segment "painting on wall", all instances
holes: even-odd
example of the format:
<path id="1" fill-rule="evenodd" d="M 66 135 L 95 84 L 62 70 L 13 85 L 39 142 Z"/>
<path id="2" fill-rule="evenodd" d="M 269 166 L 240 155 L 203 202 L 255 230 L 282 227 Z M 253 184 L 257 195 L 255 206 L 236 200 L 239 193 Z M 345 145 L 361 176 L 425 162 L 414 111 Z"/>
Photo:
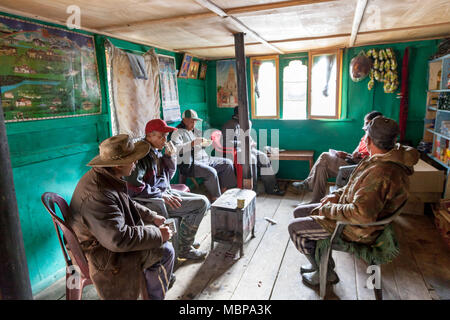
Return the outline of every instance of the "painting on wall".
<path id="1" fill-rule="evenodd" d="M 238 105 L 237 83 L 236 72 L 236 63 L 234 59 L 232 60 L 227 60 L 217 61 L 216 67 L 217 77 L 217 106 L 220 108 L 230 108 L 234 107 Z"/>
<path id="2" fill-rule="evenodd" d="M 189 69 L 188 78 L 193 79 L 197 79 L 198 72 L 199 68 L 199 62 L 196 62 L 192 61 Z"/>
<path id="3" fill-rule="evenodd" d="M 192 56 L 186 53 L 185 52 L 183 59 L 178 76 L 180 78 L 187 78 L 191 62 L 192 62 L 193 58 Z"/>
<path id="4" fill-rule="evenodd" d="M 158 55 L 159 71 L 160 76 L 161 96 L 163 112 L 163 117 L 166 122 L 172 122 L 181 120 L 181 113 L 179 104 L 179 100 L 177 82 L 177 71 L 175 67 L 175 58 L 170 56 L 162 55 Z"/>
<path id="5" fill-rule="evenodd" d="M 101 97 L 94 41 L 93 37 L 78 33 L 0 15 L 0 85 L 1 95 L 6 122 L 26 121 L 97 114 L 101 113 Z"/>
<path id="6" fill-rule="evenodd" d="M 206 63 L 202 63 L 200 69 L 199 79 L 202 80 L 206 79 L 207 64 Z"/>

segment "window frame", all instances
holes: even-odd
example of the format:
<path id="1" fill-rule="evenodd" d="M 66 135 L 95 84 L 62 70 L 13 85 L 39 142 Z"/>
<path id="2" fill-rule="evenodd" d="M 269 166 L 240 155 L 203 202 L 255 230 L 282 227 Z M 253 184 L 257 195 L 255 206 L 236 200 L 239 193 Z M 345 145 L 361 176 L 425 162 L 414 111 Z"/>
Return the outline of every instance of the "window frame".
<path id="1" fill-rule="evenodd" d="M 259 56 L 250 58 L 250 69 L 251 91 L 251 107 L 252 119 L 280 119 L 280 94 L 279 89 L 280 85 L 279 80 L 280 76 L 279 63 L 279 55 L 271 55 L 269 56 Z M 276 115 L 272 116 L 256 116 L 255 93 L 255 83 L 253 75 L 253 61 L 255 60 L 265 61 L 270 60 L 275 60 L 276 72 Z"/>
<path id="2" fill-rule="evenodd" d="M 280 70 L 280 87 L 281 85 L 280 92 L 281 92 L 280 97 L 281 108 L 280 109 L 280 120 L 291 121 L 298 121 L 309 120 L 308 108 L 309 98 L 309 58 L 307 54 L 306 55 L 281 57 L 280 60 L 281 60 L 280 65 L 281 65 Z M 284 116 L 284 69 L 288 66 L 290 62 L 295 61 L 295 60 L 300 61 L 307 67 L 306 94 L 306 119 L 285 119 Z"/>
<path id="3" fill-rule="evenodd" d="M 308 91 L 307 114 L 307 119 L 340 119 L 341 108 L 342 80 L 342 68 L 343 50 L 339 48 L 334 49 L 328 49 L 309 51 L 308 54 Z M 323 55 L 326 54 L 336 54 L 336 76 L 337 80 L 336 87 L 336 95 L 335 116 L 311 116 L 311 86 L 312 76 L 311 78 L 312 69 L 313 57 L 319 55 Z"/>

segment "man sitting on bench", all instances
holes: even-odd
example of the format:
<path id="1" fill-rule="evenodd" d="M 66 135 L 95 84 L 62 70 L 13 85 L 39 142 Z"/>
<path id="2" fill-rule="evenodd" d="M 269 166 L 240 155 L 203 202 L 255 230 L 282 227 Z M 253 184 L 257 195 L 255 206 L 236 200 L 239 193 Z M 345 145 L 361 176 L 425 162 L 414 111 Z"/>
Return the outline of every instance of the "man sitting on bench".
<path id="1" fill-rule="evenodd" d="M 351 175 L 348 184 L 322 199 L 320 203 L 301 205 L 294 210 L 294 219 L 288 226 L 290 237 L 297 249 L 307 257 L 311 265 L 307 266 L 302 266 L 300 272 L 305 283 L 311 286 L 319 285 L 319 275 L 318 266 L 315 259 L 316 241 L 330 237 L 336 226 L 336 221 L 343 221 L 358 224 L 372 223 L 389 217 L 408 199 L 409 177 L 414 171 L 413 166 L 418 162 L 419 153 L 416 149 L 395 143 L 399 132 L 398 124 L 394 120 L 379 116 L 369 122 L 364 128 L 366 132 L 365 140 L 370 157 L 364 159 Z M 371 227 L 345 226 L 342 235 L 344 240 L 366 244 L 372 244 L 381 233 L 384 226 L 375 226 Z M 334 270 L 334 263 L 331 258 L 326 281 L 336 284 L 339 280 Z"/>
<path id="2" fill-rule="evenodd" d="M 130 196 L 139 201 L 147 207 L 164 215 L 170 217 L 181 217 L 179 236 L 179 252 L 178 257 L 188 259 L 203 259 L 207 253 L 193 247 L 195 235 L 206 211 L 208 210 L 210 204 L 207 198 L 202 195 L 175 190 L 170 188 L 170 180 L 174 176 L 176 169 L 176 159 L 175 154 L 170 154 L 166 147 L 164 156 L 161 152 L 165 146 L 168 132 L 174 131 L 178 129 L 168 126 L 162 119 L 153 119 L 147 123 L 145 130 L 146 134 L 145 141 L 150 144 L 151 148 L 149 154 L 137 162 L 136 169 L 126 179 Z"/>
<path id="3" fill-rule="evenodd" d="M 339 169 L 339 167 L 358 163 L 363 159 L 369 156 L 369 155 L 365 141 L 365 135 L 361 139 L 359 144 L 351 155 L 343 151 L 338 151 L 334 154 L 327 152 L 322 153 L 317 160 L 312 168 L 308 177 L 303 182 L 293 182 L 291 185 L 299 191 L 306 191 L 313 192 L 311 203 L 318 203 L 327 193 L 327 184 L 328 178 L 332 178 L 337 176 Z M 365 116 L 364 121 L 364 126 L 374 118 L 383 115 L 377 111 L 372 111 Z"/>

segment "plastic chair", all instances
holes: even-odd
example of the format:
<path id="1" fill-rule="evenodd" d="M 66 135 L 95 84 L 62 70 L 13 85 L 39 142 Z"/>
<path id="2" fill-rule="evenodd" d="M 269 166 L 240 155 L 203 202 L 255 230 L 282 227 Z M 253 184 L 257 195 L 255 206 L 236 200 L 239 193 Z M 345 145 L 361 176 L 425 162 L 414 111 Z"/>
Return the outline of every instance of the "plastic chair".
<path id="1" fill-rule="evenodd" d="M 89 273 L 88 262 L 80 246 L 77 236 L 71 228 L 65 222 L 70 214 L 69 208 L 65 200 L 56 193 L 47 192 L 42 195 L 41 199 L 43 204 L 51 216 L 53 221 L 58 238 L 66 263 L 66 300 L 81 300 L 83 288 L 88 285 L 92 284 Z M 76 263 L 80 270 L 80 277 L 75 277 L 75 279 L 79 279 L 79 283 L 75 284 L 75 288 L 69 288 L 68 282 L 73 273 L 70 270 L 73 264 L 68 254 L 67 250 L 70 250 Z M 55 203 L 57 204 L 61 211 L 64 220 L 60 219 L 55 212 Z M 61 237 L 59 229 L 63 232 L 63 238 Z"/>
<path id="2" fill-rule="evenodd" d="M 66 222 L 70 215 L 71 215 L 69 207 L 64 199 L 56 193 L 46 192 L 41 197 L 42 203 L 51 216 L 53 221 L 58 238 L 66 263 L 66 300 L 81 300 L 84 287 L 93 283 L 90 277 L 88 262 L 84 253 L 81 248 L 80 243 L 74 231 Z M 76 265 L 80 270 L 80 276 L 74 278 L 79 280 L 79 283 L 74 284 L 74 288 L 69 288 L 69 278 L 73 276 L 72 271 L 70 267 L 74 265 L 68 253 L 69 249 Z M 145 301 L 149 299 L 144 276 L 143 277 L 142 297 Z M 60 210 L 64 220 L 60 219 L 56 214 L 55 209 L 55 202 Z M 62 231 L 63 237 L 60 234 L 59 229 Z"/>
<path id="3" fill-rule="evenodd" d="M 243 171 L 242 164 L 237 163 L 237 152 L 236 148 L 224 147 L 223 146 L 221 142 L 222 138 L 222 132 L 219 130 L 217 130 L 211 133 L 211 139 L 213 142 L 213 146 L 216 152 L 223 155 L 228 154 L 232 154 L 233 156 L 233 163 L 236 171 L 237 181 L 237 187 L 242 189 L 243 183 Z"/>
<path id="4" fill-rule="evenodd" d="M 345 166 L 340 166 L 338 172 L 335 185 L 330 187 L 330 192 L 336 191 L 338 189 L 343 187 L 347 184 L 350 177 L 353 172 L 357 166 L 358 165 L 349 165 Z"/>
<path id="5" fill-rule="evenodd" d="M 330 245 L 326 251 L 325 249 L 320 258 L 320 264 L 319 268 L 320 276 L 320 297 L 324 298 L 326 291 L 326 287 L 327 283 L 326 278 L 329 258 L 332 256 L 332 250 L 341 251 L 347 252 L 346 250 L 336 244 L 336 240 L 341 236 L 343 230 L 346 225 L 358 226 L 362 227 L 375 226 L 388 225 L 395 219 L 399 216 L 407 201 L 406 199 L 402 204 L 391 216 L 387 218 L 373 223 L 363 224 L 357 224 L 340 221 L 337 221 L 335 229 L 331 237 L 330 241 Z M 375 296 L 377 300 L 382 300 L 382 287 L 374 289 Z M 376 265 L 373 261 L 370 265 Z"/>

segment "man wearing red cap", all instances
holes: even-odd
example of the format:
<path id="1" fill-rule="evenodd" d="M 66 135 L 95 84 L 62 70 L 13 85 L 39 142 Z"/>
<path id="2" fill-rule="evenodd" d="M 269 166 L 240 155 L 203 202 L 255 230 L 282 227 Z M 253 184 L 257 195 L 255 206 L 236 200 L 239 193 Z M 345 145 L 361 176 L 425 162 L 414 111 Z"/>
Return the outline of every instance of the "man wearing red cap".
<path id="1" fill-rule="evenodd" d="M 176 155 L 171 153 L 166 147 L 167 137 L 168 133 L 178 129 L 168 126 L 162 119 L 153 119 L 147 123 L 145 131 L 146 133 L 145 141 L 150 144 L 151 148 L 149 153 L 137 163 L 135 170 L 126 178 L 128 187 L 128 192 L 135 200 L 139 201 L 149 208 L 158 212 L 167 217 L 176 217 L 181 218 L 179 234 L 179 257 L 189 259 L 203 259 L 207 253 L 193 247 L 195 236 L 204 214 L 210 205 L 209 201 L 205 196 L 171 189 L 170 182 L 176 171 Z M 165 154 L 161 153 L 165 147 Z"/>

